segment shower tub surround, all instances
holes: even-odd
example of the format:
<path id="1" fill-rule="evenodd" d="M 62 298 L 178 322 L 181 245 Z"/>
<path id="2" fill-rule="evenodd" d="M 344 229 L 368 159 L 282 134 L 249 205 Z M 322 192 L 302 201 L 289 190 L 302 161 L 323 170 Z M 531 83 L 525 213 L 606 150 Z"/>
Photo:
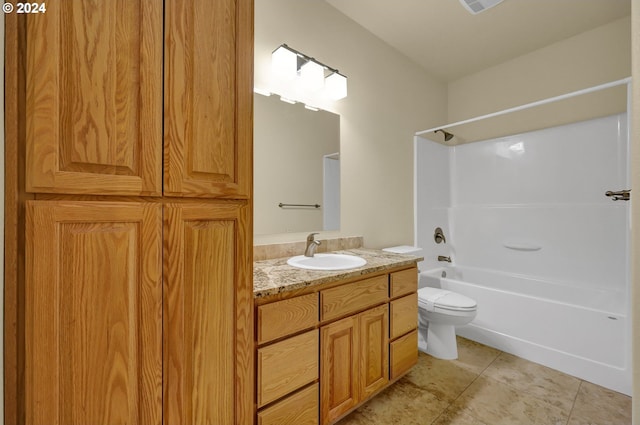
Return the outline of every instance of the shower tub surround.
<path id="1" fill-rule="evenodd" d="M 416 202 L 416 244 L 423 249 L 425 260 L 421 265 L 421 285 L 441 286 L 476 299 L 478 303 L 478 315 L 470 325 L 457 329 L 460 335 L 626 394 L 631 394 L 629 296 L 629 202 L 615 201 L 605 196 L 605 191 L 629 189 L 627 165 L 628 150 L 626 113 L 612 116 L 459 146 L 447 147 L 418 137 L 415 142 Z M 434 230 L 441 226 L 447 239 L 446 245 L 434 243 Z M 445 265 L 437 260 L 438 255 L 451 256 L 453 263 Z M 440 278 L 443 270 L 448 277 Z"/>

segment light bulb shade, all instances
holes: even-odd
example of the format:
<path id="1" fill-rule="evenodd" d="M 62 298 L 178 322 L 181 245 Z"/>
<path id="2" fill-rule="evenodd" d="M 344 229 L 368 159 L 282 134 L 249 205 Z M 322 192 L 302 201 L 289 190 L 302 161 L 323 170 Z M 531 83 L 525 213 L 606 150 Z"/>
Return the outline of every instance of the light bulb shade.
<path id="1" fill-rule="evenodd" d="M 297 54 L 293 52 L 284 46 L 281 46 L 272 53 L 272 60 L 271 64 L 273 73 L 284 79 L 294 79 L 297 75 Z"/>
<path id="2" fill-rule="evenodd" d="M 334 100 L 338 100 L 343 98 L 347 96 L 347 78 L 337 72 L 334 72 L 326 78 L 325 83 L 325 87 L 328 97 Z"/>
<path id="3" fill-rule="evenodd" d="M 302 86 L 306 89 L 311 91 L 315 91 L 321 89 L 324 85 L 324 67 L 317 63 L 312 60 L 310 60 L 301 67 L 300 72 L 300 78 Z"/>

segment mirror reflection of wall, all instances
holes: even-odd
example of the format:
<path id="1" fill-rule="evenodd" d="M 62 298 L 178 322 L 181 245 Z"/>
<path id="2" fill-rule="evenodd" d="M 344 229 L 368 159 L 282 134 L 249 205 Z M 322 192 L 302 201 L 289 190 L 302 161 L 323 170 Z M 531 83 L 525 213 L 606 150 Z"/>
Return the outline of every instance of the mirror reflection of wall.
<path id="1" fill-rule="evenodd" d="M 267 96 L 254 94 L 254 234 L 271 234 L 339 229 L 339 176 L 340 116 L 326 111 L 312 111 L 305 108 L 303 104 L 291 104 L 281 101 L 277 95 Z M 279 207 L 279 204 L 321 205 L 318 207 Z"/>

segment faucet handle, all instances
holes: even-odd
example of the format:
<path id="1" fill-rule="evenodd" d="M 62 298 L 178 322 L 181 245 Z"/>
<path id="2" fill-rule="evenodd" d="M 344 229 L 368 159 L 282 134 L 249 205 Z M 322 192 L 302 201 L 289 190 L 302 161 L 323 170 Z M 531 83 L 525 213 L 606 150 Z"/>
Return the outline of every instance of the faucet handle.
<path id="1" fill-rule="evenodd" d="M 315 233 L 310 233 L 307 237 L 307 242 L 311 242 L 314 241 L 314 235 L 318 235 L 320 233 L 318 232 L 313 232 Z"/>

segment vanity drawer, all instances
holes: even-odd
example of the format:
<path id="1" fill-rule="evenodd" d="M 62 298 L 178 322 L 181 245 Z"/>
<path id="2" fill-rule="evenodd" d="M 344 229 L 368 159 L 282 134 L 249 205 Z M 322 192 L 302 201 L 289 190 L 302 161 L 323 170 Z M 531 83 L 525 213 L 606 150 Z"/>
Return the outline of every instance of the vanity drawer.
<path id="1" fill-rule="evenodd" d="M 258 425 L 317 425 L 319 420 L 319 385 L 317 383 L 286 398 L 263 410 L 258 413 Z"/>
<path id="2" fill-rule="evenodd" d="M 258 349 L 257 360 L 258 365 L 257 369 L 257 391 L 258 407 L 261 407 L 297 389 L 318 379 L 319 370 L 318 366 L 319 348 L 319 331 L 316 329 Z"/>
<path id="3" fill-rule="evenodd" d="M 417 336 L 417 330 L 414 331 L 394 341 L 390 345 L 390 379 L 395 379 L 407 371 L 416 364 L 418 359 Z"/>
<path id="4" fill-rule="evenodd" d="M 390 290 L 391 298 L 393 298 L 417 291 L 417 281 L 418 277 L 417 268 L 413 268 L 409 269 L 396 272 L 390 274 Z"/>
<path id="5" fill-rule="evenodd" d="M 324 321 L 344 316 L 383 302 L 388 301 L 388 275 L 379 276 L 321 291 L 321 320 Z"/>
<path id="6" fill-rule="evenodd" d="M 390 338 L 394 339 L 408 332 L 417 328 L 418 306 L 418 302 L 417 293 L 414 292 L 413 294 L 391 301 L 391 315 Z"/>
<path id="7" fill-rule="evenodd" d="M 259 345 L 315 326 L 318 322 L 319 317 L 318 294 L 310 294 L 259 306 L 257 312 L 257 341 Z"/>

